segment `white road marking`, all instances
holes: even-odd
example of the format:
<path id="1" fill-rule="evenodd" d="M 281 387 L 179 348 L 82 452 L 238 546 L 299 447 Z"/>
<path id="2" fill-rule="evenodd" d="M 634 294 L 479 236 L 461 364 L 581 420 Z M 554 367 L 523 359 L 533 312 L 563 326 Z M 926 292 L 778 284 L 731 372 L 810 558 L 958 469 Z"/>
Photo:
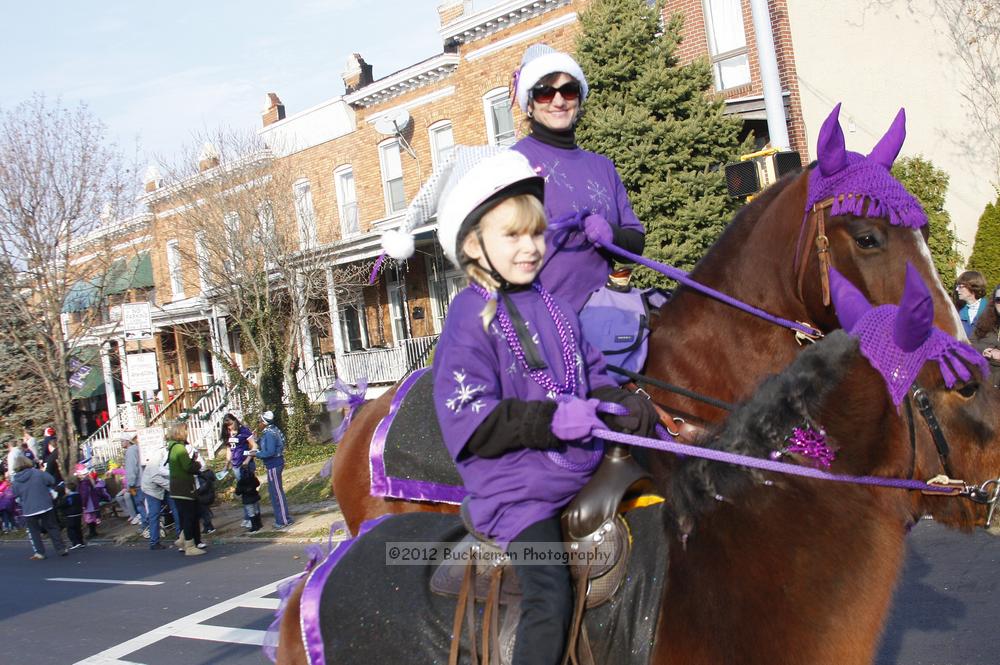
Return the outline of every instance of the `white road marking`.
<path id="1" fill-rule="evenodd" d="M 297 574 L 268 584 L 164 625 L 78 662 L 74 665 L 142 665 L 123 659 L 127 656 L 167 637 L 176 637 L 242 644 L 262 645 L 266 631 L 204 624 L 203 622 L 236 608 L 245 607 L 275 610 L 279 604 L 279 599 L 263 597 L 273 593 L 282 582 L 299 576 Z"/>
<path id="2" fill-rule="evenodd" d="M 55 578 L 46 578 L 46 581 L 57 582 L 89 583 L 125 585 L 148 586 L 155 586 L 165 584 L 161 581 L 125 580 L 104 579 L 84 578 L 69 578 L 57 577 Z"/>

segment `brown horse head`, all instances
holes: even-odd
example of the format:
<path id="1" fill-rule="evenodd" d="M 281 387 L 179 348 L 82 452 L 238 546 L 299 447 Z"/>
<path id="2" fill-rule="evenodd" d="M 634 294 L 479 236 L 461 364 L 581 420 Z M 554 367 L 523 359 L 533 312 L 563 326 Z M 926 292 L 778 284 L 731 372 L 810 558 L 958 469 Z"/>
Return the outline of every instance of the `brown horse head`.
<path id="1" fill-rule="evenodd" d="M 962 327 L 933 266 L 926 240 L 926 218 L 915 199 L 892 177 L 889 170 L 905 136 L 905 116 L 901 110 L 884 137 L 867 156 L 845 150 L 837 106 L 825 123 L 819 137 L 818 161 L 800 174 L 786 176 L 741 210 L 692 273 L 694 279 L 776 315 L 808 323 L 826 333 L 839 327 L 825 284 L 826 265 L 822 258 L 853 282 L 874 303 L 897 303 L 902 294 L 898 277 L 910 263 L 930 286 L 938 327 L 958 337 Z M 799 350 L 792 333 L 682 287 L 665 307 L 652 336 L 647 374 L 729 401 L 743 400 L 760 378 L 787 365 Z M 718 410 L 660 392 L 657 399 L 693 415 L 718 420 Z M 818 236 L 827 239 L 822 248 L 817 245 Z"/>
<path id="2" fill-rule="evenodd" d="M 907 531 L 924 514 L 939 522 L 965 531 L 985 524 L 988 507 L 963 496 L 924 495 L 917 491 L 750 471 L 746 468 L 686 458 L 661 482 L 675 526 L 664 605 L 666 614 L 657 637 L 656 665 L 695 665 L 736 662 L 748 665 L 805 663 L 871 664 L 904 559 Z M 988 484 L 1000 475 L 1000 392 L 983 381 L 988 376 L 973 349 L 932 325 L 931 292 L 911 271 L 900 306 L 871 306 L 864 295 L 835 272 L 830 280 L 836 309 L 844 318 L 844 327 L 802 353 L 784 371 L 766 380 L 704 445 L 754 457 L 815 466 L 814 460 L 791 451 L 789 439 L 797 427 L 822 433 L 835 458 L 830 472 L 847 475 L 925 481 L 946 471 L 969 486 Z M 915 389 L 925 394 L 949 447 L 944 459 L 915 403 Z"/>

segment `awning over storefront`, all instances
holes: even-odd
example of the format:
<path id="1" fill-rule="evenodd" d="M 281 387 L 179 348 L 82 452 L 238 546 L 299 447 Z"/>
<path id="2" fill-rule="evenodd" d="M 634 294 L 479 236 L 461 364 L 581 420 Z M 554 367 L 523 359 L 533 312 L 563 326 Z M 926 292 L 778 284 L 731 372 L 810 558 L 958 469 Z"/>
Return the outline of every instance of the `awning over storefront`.
<path id="1" fill-rule="evenodd" d="M 128 259 L 120 258 L 115 260 L 105 277 L 105 294 L 112 294 L 122 293 L 130 289 L 150 287 L 154 286 L 151 259 L 149 252 L 145 252 Z"/>
<path id="2" fill-rule="evenodd" d="M 98 303 L 100 291 L 98 285 L 89 280 L 80 280 L 73 284 L 68 291 L 64 301 L 63 312 L 70 313 L 82 311 Z"/>
<path id="3" fill-rule="evenodd" d="M 98 303 L 102 296 L 119 294 L 132 289 L 154 287 L 151 258 L 148 251 L 127 259 L 123 258 L 116 259 L 106 273 L 98 278 L 77 281 L 69 290 L 64 302 L 63 313 L 69 313 L 82 311 Z"/>

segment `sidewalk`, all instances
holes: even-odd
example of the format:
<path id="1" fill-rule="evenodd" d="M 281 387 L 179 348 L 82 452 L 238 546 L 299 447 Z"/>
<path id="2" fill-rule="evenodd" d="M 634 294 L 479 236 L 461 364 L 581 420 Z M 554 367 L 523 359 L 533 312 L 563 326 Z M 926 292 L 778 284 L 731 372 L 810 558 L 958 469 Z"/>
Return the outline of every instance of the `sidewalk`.
<path id="1" fill-rule="evenodd" d="M 285 486 L 288 491 L 290 512 L 294 522 L 281 531 L 273 529 L 274 519 L 270 501 L 265 492 L 267 486 L 266 477 L 260 472 L 262 499 L 260 503 L 263 528 L 252 534 L 242 527 L 243 511 L 238 499 L 231 499 L 231 483 L 220 486 L 218 499 L 212 507 L 215 532 L 203 536 L 202 540 L 210 545 L 238 542 L 270 542 L 297 543 L 326 542 L 330 535 L 330 527 L 335 524 L 341 527 L 332 534 L 335 541 L 342 540 L 347 537 L 346 529 L 341 526 L 342 515 L 335 499 L 294 503 L 295 492 L 290 489 L 289 477 L 314 484 L 324 483 L 329 488 L 329 479 L 320 479 L 319 471 L 325 463 L 321 462 L 288 469 L 285 473 Z M 92 542 L 136 547 L 145 546 L 149 543 L 134 525 L 124 516 L 106 518 L 98 528 L 99 536 Z M 0 537 L 0 543 L 19 542 L 27 538 L 24 530 Z M 162 544 L 169 545 L 176 538 L 171 526 L 161 538 Z"/>

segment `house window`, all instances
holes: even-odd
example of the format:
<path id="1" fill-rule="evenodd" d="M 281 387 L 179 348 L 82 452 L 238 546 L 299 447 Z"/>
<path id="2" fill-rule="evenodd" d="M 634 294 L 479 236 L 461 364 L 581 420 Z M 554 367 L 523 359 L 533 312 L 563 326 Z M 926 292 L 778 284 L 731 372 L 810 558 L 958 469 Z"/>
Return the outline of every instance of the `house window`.
<path id="1" fill-rule="evenodd" d="M 360 351 L 368 346 L 368 338 L 367 323 L 362 299 L 359 297 L 352 301 L 342 303 L 339 308 L 339 321 L 341 329 L 341 334 L 345 352 Z"/>
<path id="2" fill-rule="evenodd" d="M 208 249 L 206 243 L 206 231 L 198 231 L 195 236 L 195 249 L 200 289 L 202 293 L 206 293 L 210 288 L 210 259 Z"/>
<path id="3" fill-rule="evenodd" d="M 434 329 L 437 334 L 443 330 L 443 325 L 450 303 L 467 284 L 467 280 L 463 271 L 452 267 L 447 263 L 442 255 L 425 257 Z"/>
<path id="4" fill-rule="evenodd" d="M 317 238 L 314 207 L 310 184 L 307 180 L 300 180 L 294 184 L 295 208 L 301 249 L 309 249 L 317 245 Z"/>
<path id="5" fill-rule="evenodd" d="M 430 126 L 429 130 L 432 159 L 432 165 L 436 167 L 446 162 L 448 158 L 452 155 L 454 148 L 454 141 L 452 125 L 449 119 L 435 123 Z"/>
<path id="6" fill-rule="evenodd" d="M 390 316 L 392 324 L 393 339 L 398 345 L 400 341 L 410 337 L 407 315 L 407 304 L 404 281 L 397 273 L 389 282 L 387 287 L 389 304 Z"/>
<path id="7" fill-rule="evenodd" d="M 509 146 L 514 144 L 516 140 L 513 117 L 508 94 L 508 87 L 494 88 L 483 97 L 484 109 L 486 120 L 486 125 L 490 145 Z"/>
<path id="8" fill-rule="evenodd" d="M 382 143 L 379 147 L 383 185 L 385 196 L 386 212 L 390 214 L 404 210 L 406 206 L 399 142 L 396 138 Z"/>
<path id="9" fill-rule="evenodd" d="M 273 243 L 275 236 L 275 223 L 273 209 L 270 201 L 264 201 L 258 205 L 256 215 L 258 224 L 257 233 L 255 240 L 262 243 Z"/>
<path id="10" fill-rule="evenodd" d="M 741 0 L 704 0 L 706 25 L 716 87 L 720 91 L 750 83 L 750 72 Z"/>
<path id="11" fill-rule="evenodd" d="M 179 242 L 176 240 L 171 240 L 166 243 L 167 258 L 167 262 L 172 292 L 174 300 L 182 300 L 185 298 Z"/>
<path id="12" fill-rule="evenodd" d="M 334 173 L 338 200 L 341 229 L 341 237 L 346 238 L 358 234 L 360 230 L 355 184 L 352 167 L 346 166 L 337 169 Z"/>

